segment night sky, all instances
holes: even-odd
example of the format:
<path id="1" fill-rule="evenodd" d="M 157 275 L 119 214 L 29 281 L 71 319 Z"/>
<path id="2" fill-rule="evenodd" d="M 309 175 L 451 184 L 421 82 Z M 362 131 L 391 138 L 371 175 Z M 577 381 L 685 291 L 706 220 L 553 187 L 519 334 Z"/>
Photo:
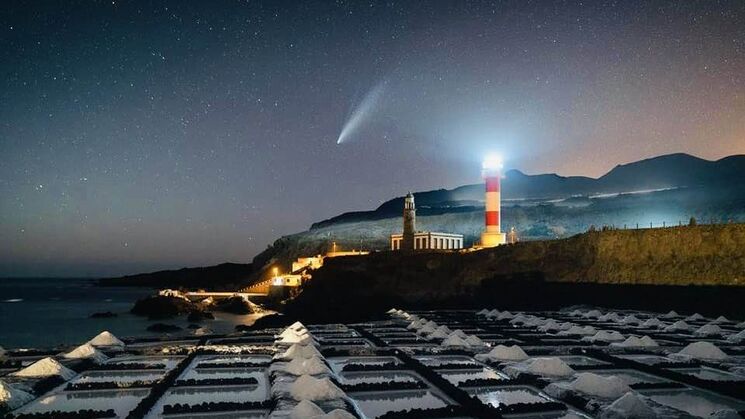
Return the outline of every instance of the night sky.
<path id="1" fill-rule="evenodd" d="M 685 152 L 711 159 L 745 152 L 745 1 L 678 1 L 557 2 L 520 0 L 499 2 L 437 1 L 366 2 L 264 1 L 6 1 L 0 14 L 0 276 L 47 276 L 110 275 L 231 261 L 246 262 L 280 236 L 306 229 L 311 223 L 345 211 L 368 209 L 409 190 L 424 190 L 478 182 L 480 157 L 489 151 L 504 154 L 506 165 L 526 172 L 600 176 L 617 164 L 672 152 Z"/>

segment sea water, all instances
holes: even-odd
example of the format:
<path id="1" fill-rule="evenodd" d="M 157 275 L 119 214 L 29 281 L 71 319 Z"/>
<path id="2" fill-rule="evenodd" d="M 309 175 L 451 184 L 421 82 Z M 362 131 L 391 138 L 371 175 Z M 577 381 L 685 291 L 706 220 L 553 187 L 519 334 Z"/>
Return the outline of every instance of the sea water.
<path id="1" fill-rule="evenodd" d="M 134 287 L 98 287 L 93 279 L 25 278 L 18 279 L 0 278 L 0 346 L 10 349 L 15 348 L 49 348 L 61 345 L 71 345 L 85 342 L 102 331 L 107 330 L 120 337 L 137 336 L 153 336 L 159 334 L 146 331 L 147 327 L 157 321 L 184 327 L 189 324 L 184 317 L 151 321 L 143 317 L 131 315 L 129 311 L 137 300 L 154 293 L 153 289 Z M 236 324 L 251 324 L 256 318 L 252 315 L 241 316 L 215 312 L 216 320 L 202 321 L 201 325 L 218 333 L 227 333 L 233 331 Z M 90 318 L 92 313 L 109 311 L 115 313 L 118 317 L 106 318 Z M 188 329 L 184 329 L 183 334 L 191 333 Z"/>

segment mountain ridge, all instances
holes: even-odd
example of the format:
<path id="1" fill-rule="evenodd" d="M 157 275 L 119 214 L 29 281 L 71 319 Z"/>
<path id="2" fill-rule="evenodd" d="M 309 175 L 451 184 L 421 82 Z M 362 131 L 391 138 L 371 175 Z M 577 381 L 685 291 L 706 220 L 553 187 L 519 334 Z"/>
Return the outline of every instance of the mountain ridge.
<path id="1" fill-rule="evenodd" d="M 745 154 L 733 155 L 714 160 L 708 160 L 685 153 L 672 153 L 617 165 L 605 174 L 597 178 L 581 176 L 563 176 L 553 173 L 545 173 L 530 175 L 516 169 L 511 169 L 505 172 L 502 184 L 502 200 L 551 199 L 564 199 L 579 196 L 614 193 L 619 194 L 625 193 L 697 186 L 712 184 L 718 186 L 730 179 L 740 177 L 745 178 Z M 455 208 L 478 207 L 483 200 L 483 184 L 472 184 L 449 189 L 439 189 L 414 193 L 418 208 L 426 215 L 440 213 L 447 208 L 451 211 Z M 398 216 L 402 207 L 403 195 L 384 202 L 374 210 L 348 212 L 311 224 L 311 230 L 339 223 L 383 219 Z"/>

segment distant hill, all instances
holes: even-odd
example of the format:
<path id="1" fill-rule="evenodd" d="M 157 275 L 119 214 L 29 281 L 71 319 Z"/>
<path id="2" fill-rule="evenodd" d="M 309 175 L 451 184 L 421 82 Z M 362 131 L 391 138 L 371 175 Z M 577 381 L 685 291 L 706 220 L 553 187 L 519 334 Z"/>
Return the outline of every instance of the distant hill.
<path id="1" fill-rule="evenodd" d="M 252 273 L 252 264 L 223 263 L 215 266 L 206 267 L 186 268 L 175 270 L 169 270 L 118 277 L 100 279 L 99 284 L 106 286 L 141 286 L 157 288 L 188 288 L 192 289 L 203 288 L 211 290 L 229 289 L 234 291 L 235 285 L 246 282 Z"/>
<path id="2" fill-rule="evenodd" d="M 734 155 L 715 161 L 710 161 L 682 153 L 676 153 L 652 158 L 617 166 L 598 179 L 579 176 L 566 177 L 553 174 L 528 175 L 516 170 L 507 171 L 502 182 L 502 199 L 506 201 L 519 200 L 551 200 L 605 194 L 614 194 L 680 188 L 691 188 L 707 186 L 718 187 L 732 183 L 739 179 L 745 179 L 745 155 Z M 423 216 L 457 212 L 466 212 L 483 205 L 484 188 L 482 184 L 464 185 L 451 190 L 443 189 L 414 193 L 419 215 Z M 311 229 L 323 227 L 338 223 L 377 220 L 399 216 L 403 205 L 403 195 L 385 202 L 374 210 L 349 212 L 312 224 Z"/>

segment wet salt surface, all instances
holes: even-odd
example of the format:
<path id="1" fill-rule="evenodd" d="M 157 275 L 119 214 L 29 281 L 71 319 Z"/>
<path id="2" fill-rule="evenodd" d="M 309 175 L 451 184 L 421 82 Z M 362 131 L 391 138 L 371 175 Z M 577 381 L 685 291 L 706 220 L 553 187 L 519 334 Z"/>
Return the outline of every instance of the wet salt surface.
<path id="1" fill-rule="evenodd" d="M 442 356 L 415 356 L 415 358 L 425 365 L 432 367 L 437 367 L 443 365 L 449 364 L 466 365 L 473 365 L 476 370 L 482 367 L 482 365 L 478 363 L 470 357 L 458 355 L 444 355 Z"/>
<path id="2" fill-rule="evenodd" d="M 165 371 L 134 370 L 136 371 L 92 371 L 84 372 L 71 382 L 78 383 L 101 382 L 106 382 L 129 383 L 137 381 L 154 381 L 162 379 L 165 375 Z"/>
<path id="3" fill-rule="evenodd" d="M 558 357 L 570 366 L 591 366 L 606 365 L 610 365 L 609 363 L 604 361 L 593 358 L 588 356 L 576 355 L 572 355 L 568 356 L 560 356 Z"/>
<path id="4" fill-rule="evenodd" d="M 157 403 L 151 411 L 149 417 L 159 417 L 162 413 L 164 405 L 172 405 L 177 403 L 182 404 L 194 405 L 211 402 L 260 402 L 268 399 L 268 393 L 266 387 L 261 385 L 255 385 L 251 386 L 211 386 L 189 387 L 177 387 L 169 389 Z"/>
<path id="5" fill-rule="evenodd" d="M 616 357 L 630 360 L 636 362 L 651 366 L 668 362 L 671 362 L 671 360 L 663 356 L 655 355 L 615 355 Z"/>
<path id="6" fill-rule="evenodd" d="M 743 376 L 720 370 L 703 366 L 705 367 L 687 368 L 673 368 L 670 370 L 699 378 L 704 380 L 719 381 L 745 381 L 745 376 Z"/>
<path id="7" fill-rule="evenodd" d="M 397 391 L 377 392 L 355 393 L 349 395 L 367 418 L 376 418 L 388 412 L 402 411 L 412 409 L 429 409 L 445 407 L 452 403 L 443 396 L 437 394 L 430 390 L 411 390 L 407 391 Z"/>
<path id="8" fill-rule="evenodd" d="M 508 378 L 504 375 L 499 373 L 492 369 L 487 367 L 484 367 L 479 370 L 438 370 L 438 373 L 444 378 L 455 385 L 458 386 L 465 381 L 479 379 L 486 379 L 505 380 Z"/>
<path id="9" fill-rule="evenodd" d="M 694 416 L 701 417 L 709 417 L 711 414 L 724 409 L 733 409 L 739 411 L 745 409 L 745 402 L 708 392 L 700 390 L 687 388 L 689 389 L 663 390 L 645 390 L 640 392 L 656 402 L 688 413 Z"/>
<path id="10" fill-rule="evenodd" d="M 167 370 L 174 368 L 185 356 L 170 356 L 166 357 L 158 356 L 119 356 L 114 358 L 109 359 L 105 364 L 145 364 L 152 365 L 163 364 Z"/>
<path id="11" fill-rule="evenodd" d="M 193 379 L 197 380 L 212 379 L 245 378 L 256 378 L 260 384 L 267 381 L 264 369 L 252 368 L 197 368 L 189 367 L 179 378 L 179 380 L 186 380 Z"/>
<path id="12" fill-rule="evenodd" d="M 608 377 L 611 376 L 617 376 L 622 382 L 628 386 L 641 383 L 658 383 L 669 382 L 666 379 L 639 371 L 626 369 L 613 369 L 609 370 L 593 370 L 592 372 L 599 375 Z"/>
<path id="13" fill-rule="evenodd" d="M 496 388 L 477 388 L 465 390 L 470 394 L 477 396 L 481 401 L 497 408 L 503 405 L 509 406 L 520 403 L 532 404 L 533 403 L 542 403 L 551 401 L 553 400 L 532 387 L 522 386 L 507 386 Z"/>
<path id="14" fill-rule="evenodd" d="M 206 366 L 210 364 L 219 364 L 242 363 L 250 363 L 261 364 L 270 362 L 272 358 L 270 356 L 256 355 L 240 355 L 236 356 L 214 355 L 201 355 L 196 357 L 193 363 L 195 365 L 199 365 Z"/>
<path id="15" fill-rule="evenodd" d="M 390 356 L 368 356 L 364 357 L 342 357 L 326 358 L 333 371 L 337 373 L 341 372 L 344 366 L 350 364 L 373 365 L 383 365 L 389 363 L 400 364 L 401 362 L 398 358 Z"/>
<path id="16" fill-rule="evenodd" d="M 363 383 L 410 382 L 419 382 L 423 381 L 419 375 L 413 372 L 403 371 L 399 372 L 344 372 L 338 375 L 342 384 L 351 384 L 351 385 Z"/>
<path id="17" fill-rule="evenodd" d="M 113 409 L 118 417 L 123 417 L 139 403 L 139 401 L 149 393 L 148 389 L 134 389 L 130 390 L 102 390 L 62 392 L 44 396 L 19 409 L 16 413 L 41 413 L 55 411 L 71 412 L 83 409 L 104 410 Z"/>

